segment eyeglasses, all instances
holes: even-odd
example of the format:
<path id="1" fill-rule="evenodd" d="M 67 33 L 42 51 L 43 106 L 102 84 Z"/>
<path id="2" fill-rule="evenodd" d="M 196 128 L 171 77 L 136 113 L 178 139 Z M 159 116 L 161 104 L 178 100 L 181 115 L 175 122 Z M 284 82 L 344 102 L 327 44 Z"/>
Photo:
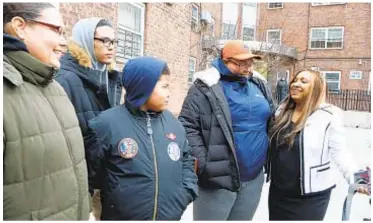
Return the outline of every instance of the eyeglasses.
<path id="1" fill-rule="evenodd" d="M 252 65 L 252 63 L 239 63 L 232 60 L 227 60 L 237 66 L 241 69 L 243 69 L 247 67 L 251 67 Z"/>
<path id="2" fill-rule="evenodd" d="M 119 41 L 115 39 L 105 38 L 98 38 L 96 37 L 93 39 L 101 41 L 105 47 L 110 47 L 112 44 L 115 48 L 117 46 L 118 42 Z"/>
<path id="3" fill-rule="evenodd" d="M 66 37 L 66 33 L 63 27 L 61 26 L 59 26 L 48 23 L 37 20 L 31 19 L 26 19 L 32 22 L 40 24 L 49 28 L 53 31 L 57 33 L 58 35 L 62 37 Z"/>

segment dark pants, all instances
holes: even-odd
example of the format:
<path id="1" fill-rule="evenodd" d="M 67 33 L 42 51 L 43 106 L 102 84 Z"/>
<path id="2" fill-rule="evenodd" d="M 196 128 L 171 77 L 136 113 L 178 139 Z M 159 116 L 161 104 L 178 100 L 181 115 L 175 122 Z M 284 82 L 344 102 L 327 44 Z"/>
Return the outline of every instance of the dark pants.
<path id="1" fill-rule="evenodd" d="M 252 220 L 260 200 L 264 178 L 263 171 L 256 178 L 251 181 L 243 182 L 240 192 L 233 192 L 223 189 L 207 189 L 199 187 L 199 197 L 193 202 L 193 217 L 195 221 L 216 220 L 224 221 L 227 220 L 245 220 L 247 221 Z"/>

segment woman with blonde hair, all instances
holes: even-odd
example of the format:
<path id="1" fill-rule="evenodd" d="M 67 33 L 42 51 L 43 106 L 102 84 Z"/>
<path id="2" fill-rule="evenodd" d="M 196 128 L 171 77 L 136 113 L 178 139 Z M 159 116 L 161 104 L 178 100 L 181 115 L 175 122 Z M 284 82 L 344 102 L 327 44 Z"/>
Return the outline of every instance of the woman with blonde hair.
<path id="1" fill-rule="evenodd" d="M 289 86 L 289 96 L 279 108 L 277 112 L 274 124 L 270 131 L 270 149 L 268 153 L 268 160 L 266 168 L 268 173 L 267 180 L 271 179 L 269 198 L 269 220 L 323 220 L 329 203 L 331 191 L 335 186 L 330 167 L 330 156 L 348 183 L 352 183 L 353 173 L 358 170 L 345 149 L 344 127 L 340 109 L 335 106 L 325 103 L 327 88 L 325 79 L 319 72 L 311 70 L 303 70 L 296 73 Z M 366 189 L 360 187 L 359 192 L 367 193 Z"/>

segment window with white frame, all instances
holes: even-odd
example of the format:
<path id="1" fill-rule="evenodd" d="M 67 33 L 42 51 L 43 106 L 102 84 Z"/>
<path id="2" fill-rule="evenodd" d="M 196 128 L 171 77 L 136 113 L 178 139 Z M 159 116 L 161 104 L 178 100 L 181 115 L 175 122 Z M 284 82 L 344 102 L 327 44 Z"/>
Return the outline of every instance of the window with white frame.
<path id="1" fill-rule="evenodd" d="M 349 79 L 353 79 L 357 80 L 362 79 L 363 72 L 361 71 L 350 71 Z"/>
<path id="2" fill-rule="evenodd" d="M 237 22 L 239 6 L 237 3 L 233 3 L 227 2 L 228 3 L 223 3 L 222 23 L 221 40 L 226 40 L 237 39 L 237 31 L 238 25 L 237 27 Z"/>
<path id="3" fill-rule="evenodd" d="M 340 89 L 340 84 L 341 72 L 339 71 L 321 71 L 321 72 L 325 78 L 327 82 L 328 90 L 329 91 L 339 91 Z"/>
<path id="4" fill-rule="evenodd" d="M 243 41 L 255 41 L 255 34 L 257 11 L 257 4 L 255 3 L 244 3 L 242 9 L 242 37 Z"/>
<path id="5" fill-rule="evenodd" d="M 189 57 L 189 61 L 188 74 L 188 83 L 191 84 L 193 83 L 193 77 L 196 70 L 196 58 L 194 57 Z"/>
<path id="6" fill-rule="evenodd" d="M 268 4 L 268 9 L 272 9 L 283 8 L 283 3 L 281 2 L 271 2 L 269 3 Z"/>
<path id="7" fill-rule="evenodd" d="M 198 5 L 193 3 L 192 6 L 192 11 L 191 22 L 191 26 L 193 30 L 197 28 L 195 27 L 198 27 L 199 23 L 199 7 Z"/>
<path id="8" fill-rule="evenodd" d="M 137 3 L 119 3 L 118 12 L 118 22 L 117 33 L 118 45 L 116 50 L 116 54 L 117 60 L 124 62 L 132 58 L 144 55 L 143 54 L 144 42 L 144 14 L 145 8 L 143 4 Z"/>
<path id="9" fill-rule="evenodd" d="M 328 27 L 324 28 L 311 28 L 310 39 L 310 48 L 313 49 L 343 49 L 343 45 L 344 27 Z"/>
<path id="10" fill-rule="evenodd" d="M 267 30 L 267 34 L 266 41 L 269 43 L 276 44 L 280 45 L 281 43 L 281 29 L 269 29 L 271 30 Z"/>
<path id="11" fill-rule="evenodd" d="M 313 1 L 312 6 L 318 6 L 331 5 L 335 5 L 346 4 L 346 2 L 314 2 Z"/>

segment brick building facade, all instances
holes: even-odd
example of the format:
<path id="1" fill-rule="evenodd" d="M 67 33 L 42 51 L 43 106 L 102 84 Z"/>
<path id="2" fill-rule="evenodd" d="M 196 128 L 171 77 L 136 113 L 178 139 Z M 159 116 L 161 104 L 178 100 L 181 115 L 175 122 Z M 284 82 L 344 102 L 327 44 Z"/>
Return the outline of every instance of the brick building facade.
<path id="1" fill-rule="evenodd" d="M 190 85 L 191 75 L 197 71 L 202 60 L 201 38 L 205 35 L 213 35 L 220 36 L 221 16 L 221 4 L 217 3 L 60 3 L 59 7 L 67 27 L 68 34 L 71 34 L 71 30 L 74 24 L 80 19 L 88 17 L 98 17 L 109 18 L 115 25 L 119 42 L 117 50 L 117 67 L 120 71 L 127 60 L 133 57 L 145 55 L 150 55 L 155 56 L 167 61 L 171 72 L 171 100 L 170 109 L 173 113 L 178 114 Z M 209 12 L 210 17 L 214 20 L 214 24 L 205 24 L 201 23 L 201 17 L 206 17 L 204 12 Z"/>
<path id="2" fill-rule="evenodd" d="M 277 68 L 280 74 L 289 76 L 302 68 L 313 68 L 322 71 L 328 80 L 329 89 L 335 90 L 346 89 L 370 89 L 371 53 L 371 12 L 370 3 L 283 3 L 275 3 L 124 3 L 60 3 L 59 6 L 69 33 L 74 24 L 81 18 L 90 17 L 102 17 L 111 19 L 115 26 L 119 43 L 117 50 L 117 67 L 119 71 L 129 58 L 145 55 L 152 55 L 166 60 L 172 72 L 171 81 L 171 91 L 172 95 L 170 109 L 173 113 L 178 114 L 191 82 L 194 72 L 206 68 L 211 57 L 208 53 L 212 46 L 205 46 L 206 41 L 213 40 L 213 46 L 219 48 L 223 45 L 215 44 L 216 40 L 239 39 L 253 43 L 271 42 L 294 49 L 295 59 L 291 58 Z M 274 74 L 267 76 L 270 83 L 274 86 L 278 75 Z M 202 21 L 211 20 L 207 23 Z"/>
<path id="3" fill-rule="evenodd" d="M 280 3 L 262 3 L 258 4 L 257 40 L 266 41 L 277 41 L 282 45 L 296 47 L 298 57 L 294 68 L 290 67 L 286 68 L 292 73 L 303 68 L 312 68 L 323 72 L 326 76 L 328 83 L 329 89 L 335 90 L 346 89 L 369 89 L 371 66 L 371 3 L 294 3 L 288 2 Z M 276 36 L 280 38 L 273 38 Z"/>

